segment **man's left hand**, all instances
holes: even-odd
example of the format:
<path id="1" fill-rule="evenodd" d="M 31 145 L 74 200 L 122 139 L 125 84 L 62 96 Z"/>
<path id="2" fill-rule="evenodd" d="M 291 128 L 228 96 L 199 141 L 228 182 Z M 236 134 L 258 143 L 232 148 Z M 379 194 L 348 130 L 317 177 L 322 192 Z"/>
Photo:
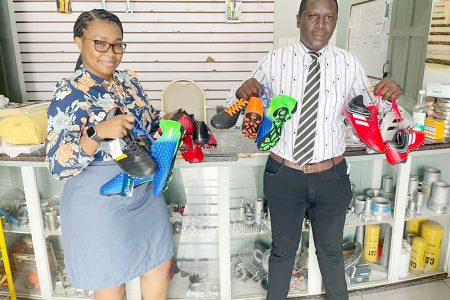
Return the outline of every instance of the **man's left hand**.
<path id="1" fill-rule="evenodd" d="M 393 79 L 387 77 L 382 79 L 379 83 L 375 85 L 373 92 L 374 95 L 377 95 L 380 90 L 382 89 L 382 93 L 381 94 L 383 99 L 392 100 L 397 99 L 401 96 L 402 92 L 403 92 L 401 88 Z"/>

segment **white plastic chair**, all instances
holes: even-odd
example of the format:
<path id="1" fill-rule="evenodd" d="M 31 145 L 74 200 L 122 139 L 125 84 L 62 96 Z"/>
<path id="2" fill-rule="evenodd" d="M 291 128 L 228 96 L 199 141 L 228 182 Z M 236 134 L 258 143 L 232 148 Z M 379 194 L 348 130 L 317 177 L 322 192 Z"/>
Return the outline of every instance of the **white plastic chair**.
<path id="1" fill-rule="evenodd" d="M 178 79 L 169 83 L 167 87 L 163 90 L 161 98 L 162 107 L 162 111 L 166 113 L 175 111 L 181 108 L 185 109 L 190 114 L 194 114 L 195 119 L 198 121 L 207 121 L 206 110 L 206 97 L 203 90 L 195 81 L 188 79 Z"/>

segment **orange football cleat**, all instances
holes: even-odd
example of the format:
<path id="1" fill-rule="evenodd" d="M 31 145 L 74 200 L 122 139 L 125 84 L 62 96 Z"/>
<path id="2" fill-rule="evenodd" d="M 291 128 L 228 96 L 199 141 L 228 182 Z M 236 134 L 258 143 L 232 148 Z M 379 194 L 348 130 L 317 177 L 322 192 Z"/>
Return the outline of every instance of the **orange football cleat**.
<path id="1" fill-rule="evenodd" d="M 263 115 L 263 110 L 262 99 L 257 97 L 253 97 L 250 99 L 244 114 L 244 119 L 242 128 L 242 132 L 244 136 L 251 139 L 255 139 L 260 125 L 262 121 Z"/>

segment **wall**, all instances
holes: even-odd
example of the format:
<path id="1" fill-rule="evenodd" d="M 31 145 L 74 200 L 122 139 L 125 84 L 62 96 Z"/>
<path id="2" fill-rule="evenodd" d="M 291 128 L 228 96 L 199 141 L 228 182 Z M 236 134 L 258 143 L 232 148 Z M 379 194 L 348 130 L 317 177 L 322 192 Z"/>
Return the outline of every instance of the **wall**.
<path id="1" fill-rule="evenodd" d="M 14 21 L 14 14 L 12 10 L 12 0 L 3 1 L 0 1 L 0 93 L 8 97 L 10 101 L 19 102 L 23 102 L 26 98 L 24 79 L 19 51 L 17 36 L 12 33 L 16 31 L 16 27 Z"/>
<path id="2" fill-rule="evenodd" d="M 423 89 L 427 90 L 426 89 L 427 84 L 432 83 L 450 83 L 450 67 L 448 68 L 444 68 L 430 67 L 430 66 L 426 64 L 425 69 L 423 83 Z M 433 4 L 434 3 L 438 0 L 433 0 Z M 431 26 L 430 29 L 431 31 Z"/>
<path id="3" fill-rule="evenodd" d="M 296 25 L 296 17 L 300 4 L 300 0 L 277 0 L 275 3 L 274 31 L 274 36 L 273 41 L 276 48 L 280 43 L 280 39 L 295 39 L 295 40 L 299 38 L 299 30 Z M 281 45 L 285 42 L 281 41 Z"/>
<path id="4" fill-rule="evenodd" d="M 350 15 L 350 10 L 352 5 L 355 4 L 367 1 L 368 0 L 338 0 L 339 6 L 339 16 L 337 25 L 336 30 L 336 45 L 341 48 L 347 49 L 348 26 Z"/>
<path id="5" fill-rule="evenodd" d="M 160 0 L 147 0 L 131 1 L 134 14 L 128 15 L 124 13 L 126 6 L 124 0 L 107 0 L 107 9 L 117 14 L 124 24 L 125 42 L 129 43 L 120 68 L 130 68 L 136 71 L 149 97 L 155 100 L 154 105 L 160 107 L 159 100 L 163 89 L 171 81 L 178 78 L 189 78 L 195 80 L 205 89 L 208 106 L 214 106 L 223 103 L 228 91 L 245 79 L 261 57 L 273 48 L 274 12 L 274 0 L 243 0 L 241 23 L 225 23 L 225 0 L 198 0 L 194 1 Z M 101 7 L 101 0 L 72 1 L 73 12 L 69 14 L 57 13 L 55 1 L 14 0 L 14 8 L 20 48 L 25 78 L 28 100 L 50 100 L 56 81 L 72 73 L 79 51 L 74 45 L 72 32 L 73 24 L 80 12 Z"/>
<path id="6" fill-rule="evenodd" d="M 300 6 L 301 0 L 278 0 L 275 4 L 274 34 L 274 47 L 277 48 L 284 46 L 290 45 L 297 42 L 300 34 L 296 24 L 296 16 Z M 336 44 L 336 30 L 330 40 L 330 44 Z M 341 2 L 346 0 L 340 0 Z"/>

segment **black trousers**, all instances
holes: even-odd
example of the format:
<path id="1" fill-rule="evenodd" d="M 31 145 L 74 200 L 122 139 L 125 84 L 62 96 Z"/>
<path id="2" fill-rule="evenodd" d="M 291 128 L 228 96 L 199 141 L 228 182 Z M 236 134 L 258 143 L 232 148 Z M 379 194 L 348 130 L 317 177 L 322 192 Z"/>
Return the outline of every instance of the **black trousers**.
<path id="1" fill-rule="evenodd" d="M 343 230 L 347 208 L 350 203 L 352 196 L 347 168 L 345 160 L 328 170 L 318 173 L 307 174 L 278 163 L 269 156 L 265 169 L 264 180 L 264 194 L 268 202 L 270 211 L 272 231 L 272 248 L 269 263 L 269 284 L 267 300 L 279 300 L 286 299 L 289 289 L 290 280 L 296 254 L 300 240 L 302 224 L 306 209 L 309 214 L 317 256 L 327 297 L 331 300 L 348 300 L 348 295 L 345 277 L 342 251 L 343 239 Z"/>

